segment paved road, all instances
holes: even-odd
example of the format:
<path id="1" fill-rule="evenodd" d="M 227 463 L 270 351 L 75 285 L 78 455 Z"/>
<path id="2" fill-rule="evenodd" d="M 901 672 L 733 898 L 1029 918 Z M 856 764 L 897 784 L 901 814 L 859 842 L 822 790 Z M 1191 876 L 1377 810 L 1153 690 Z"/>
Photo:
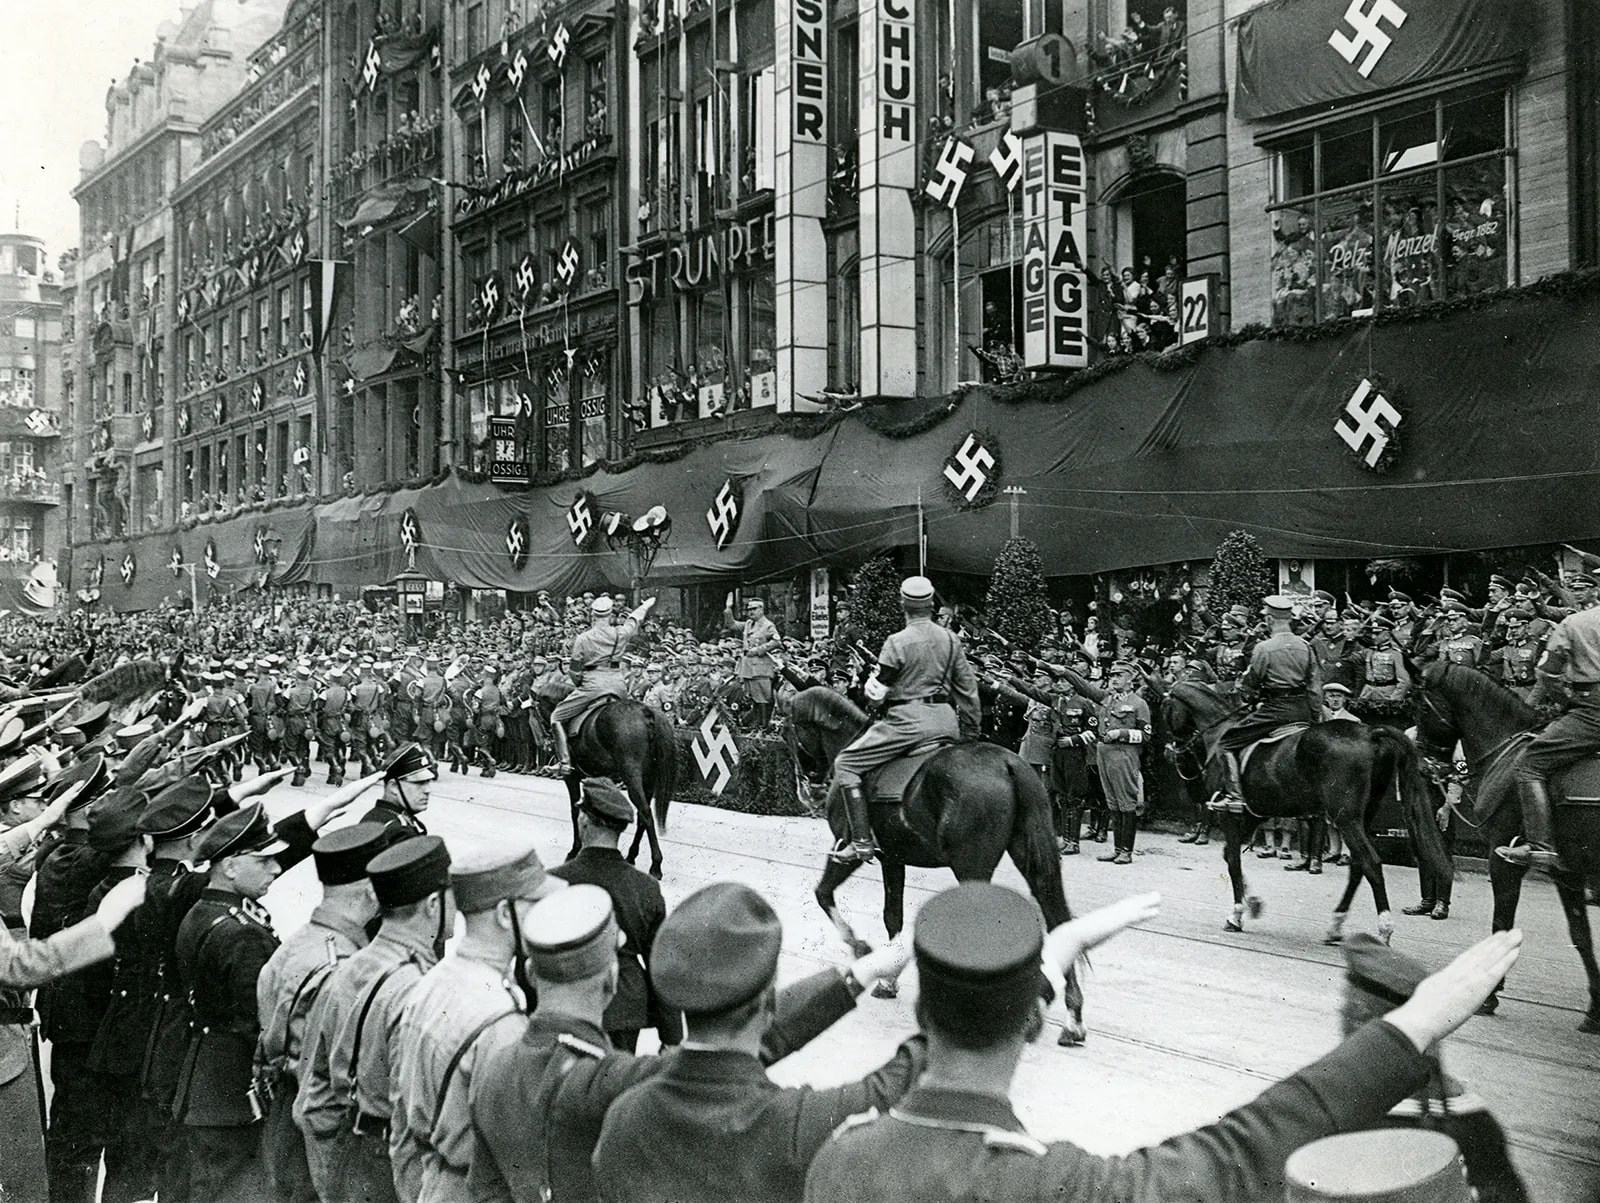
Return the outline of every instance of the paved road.
<path id="1" fill-rule="evenodd" d="M 1059 1049 L 1050 1033 L 1027 1052 L 1014 1090 L 1022 1119 L 1043 1139 L 1070 1139 L 1100 1154 L 1124 1152 L 1213 1120 L 1330 1048 L 1337 1040 L 1342 959 L 1319 942 L 1342 880 L 1338 873 L 1317 878 L 1281 872 L 1281 862 L 1258 861 L 1249 869 L 1268 909 L 1242 936 L 1223 933 L 1228 888 L 1218 845 L 1196 849 L 1167 836 L 1142 834 L 1135 864 L 1116 868 L 1083 855 L 1066 861 L 1065 883 L 1072 906 L 1083 911 L 1140 890 L 1159 889 L 1165 900 L 1162 918 L 1098 951 L 1086 982 L 1089 1043 L 1080 1050 Z M 1498 1017 L 1473 1019 L 1446 1047 L 1445 1065 L 1482 1095 L 1510 1132 L 1516 1159 L 1540 1203 L 1593 1203 L 1600 1195 L 1600 1037 L 1578 1034 L 1584 983 L 1551 886 L 1538 880 L 1524 889 L 1522 920 L 1529 940 Z M 771 899 L 786 924 L 781 974 L 787 979 L 848 958 L 811 896 L 828 836 L 819 820 L 749 816 L 681 803 L 672 809 L 663 884 L 670 905 L 713 879 L 741 879 Z M 547 780 L 503 774 L 491 781 L 447 773 L 435 790 L 429 828 L 450 840 L 499 840 L 514 832 L 534 839 L 548 863 L 563 859 L 571 837 L 564 788 Z M 831 1083 L 856 1078 L 889 1056 L 898 1040 L 913 1029 L 914 969 L 897 1001 L 871 1001 L 773 1074 L 783 1082 Z M 1448 922 L 1400 917 L 1396 943 L 1429 965 L 1441 965 L 1489 930 L 1490 900 L 1486 878 L 1463 875 Z M 883 938 L 879 873 L 869 867 L 844 887 L 840 901 L 860 934 L 875 944 Z M 312 867 L 304 864 L 276 885 L 269 901 L 282 931 L 301 923 L 316 897 Z M 907 916 L 952 881 L 946 873 L 910 869 L 907 887 Z M 1397 908 L 1417 897 L 1414 871 L 1390 869 L 1391 897 Z M 1352 914 L 1351 932 L 1375 928 L 1369 894 L 1361 894 Z M 292 808 L 306 792 L 279 786 L 267 799 L 275 814 Z M 997 879 L 1024 889 L 1008 860 Z"/>

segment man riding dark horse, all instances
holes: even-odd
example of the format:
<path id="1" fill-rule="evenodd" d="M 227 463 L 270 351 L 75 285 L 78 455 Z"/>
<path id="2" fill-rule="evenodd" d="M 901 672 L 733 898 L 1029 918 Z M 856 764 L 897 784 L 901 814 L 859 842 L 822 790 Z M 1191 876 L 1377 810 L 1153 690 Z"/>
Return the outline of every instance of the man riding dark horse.
<path id="1" fill-rule="evenodd" d="M 903 581 L 899 592 L 906 627 L 886 638 L 875 668 L 864 687 L 869 701 L 883 707 L 883 715 L 836 756 L 833 785 L 842 792 L 851 841 L 831 854 L 840 861 L 872 861 L 879 852 L 872 830 L 868 802 L 862 787 L 863 776 L 924 743 L 976 734 L 980 720 L 980 705 L 976 678 L 958 636 L 933 622 L 934 588 L 928 577 L 914 576 Z"/>
<path id="2" fill-rule="evenodd" d="M 1226 774 L 1226 809 L 1244 810 L 1239 754 L 1253 744 L 1289 724 L 1317 722 L 1322 710 L 1320 667 L 1309 643 L 1291 630 L 1293 599 L 1280 595 L 1265 597 L 1263 605 L 1269 636 L 1256 645 L 1239 685 L 1244 696 L 1258 698 L 1253 711 L 1233 724 L 1219 736 L 1216 753 Z"/>
<path id="3" fill-rule="evenodd" d="M 607 696 L 627 698 L 625 655 L 629 644 L 657 600 L 650 598 L 618 621 L 612 598 L 601 593 L 591 604 L 592 625 L 575 636 L 567 665 L 577 687 L 557 704 L 551 716 L 551 727 L 559 769 L 564 776 L 571 771 L 571 757 L 565 723 L 581 714 L 596 699 Z"/>
<path id="4" fill-rule="evenodd" d="M 1526 843 L 1496 848 L 1497 855 L 1514 864 L 1559 872 L 1564 867 L 1554 845 L 1549 779 L 1583 758 L 1600 751 L 1600 608 L 1596 608 L 1596 580 L 1585 573 L 1568 578 L 1567 589 L 1578 609 L 1560 621 L 1549 639 L 1543 660 L 1538 664 L 1538 683 L 1531 703 L 1537 707 L 1565 677 L 1572 695 L 1571 708 L 1551 723 L 1530 743 L 1519 763 L 1517 774 Z"/>

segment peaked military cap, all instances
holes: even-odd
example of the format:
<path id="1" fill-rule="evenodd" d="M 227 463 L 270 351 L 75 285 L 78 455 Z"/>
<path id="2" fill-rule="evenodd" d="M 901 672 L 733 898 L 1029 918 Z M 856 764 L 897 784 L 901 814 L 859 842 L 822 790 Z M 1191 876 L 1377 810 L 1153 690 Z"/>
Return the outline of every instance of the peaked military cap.
<path id="1" fill-rule="evenodd" d="M 183 839 L 205 827 L 212 809 L 213 787 L 203 777 L 191 776 L 177 782 L 155 795 L 141 817 L 140 830 L 158 842 Z"/>
<path id="2" fill-rule="evenodd" d="M 359 823 L 336 831 L 318 839 L 311 849 L 318 878 L 325 886 L 351 884 L 367 877 L 369 863 L 389 846 L 390 830 L 387 825 L 378 823 Z"/>
<path id="3" fill-rule="evenodd" d="M 404 745 L 391 756 L 384 769 L 384 780 L 389 781 L 432 781 L 438 778 L 437 763 L 433 756 L 418 743 L 411 742 Z"/>
<path id="4" fill-rule="evenodd" d="M 658 931 L 651 953 L 651 977 L 658 994 L 670 1006 L 690 1014 L 724 1012 L 753 999 L 774 982 L 781 945 L 781 924 L 771 905 L 755 891 L 738 883 L 722 882 L 706 886 L 688 897 L 666 917 Z"/>
<path id="5" fill-rule="evenodd" d="M 401 841 L 378 854 L 368 862 L 366 868 L 380 906 L 388 908 L 413 904 L 450 887 L 451 858 L 443 840 L 435 836 L 416 836 Z"/>
<path id="6" fill-rule="evenodd" d="M 253 803 L 215 821 L 202 837 L 195 850 L 196 861 L 218 862 L 233 856 L 250 855 L 267 857 L 287 849 L 288 845 L 277 837 L 260 803 Z"/>
<path id="7" fill-rule="evenodd" d="M 97 753 L 92 753 L 70 764 L 52 783 L 47 795 L 50 801 L 55 801 L 62 793 L 82 782 L 83 788 L 68 806 L 69 813 L 90 805 L 104 792 L 110 782 L 110 769 L 103 756 Z"/>

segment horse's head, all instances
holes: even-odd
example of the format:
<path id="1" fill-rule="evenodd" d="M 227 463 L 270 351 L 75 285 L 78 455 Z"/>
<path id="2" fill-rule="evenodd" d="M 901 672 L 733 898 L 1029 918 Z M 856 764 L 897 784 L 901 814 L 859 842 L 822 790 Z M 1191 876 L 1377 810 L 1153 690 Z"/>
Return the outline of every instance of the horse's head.
<path id="1" fill-rule="evenodd" d="M 1165 728 L 1178 743 L 1191 743 L 1232 710 L 1231 704 L 1216 687 L 1204 683 L 1186 681 L 1175 684 L 1162 701 L 1162 717 Z"/>
<path id="2" fill-rule="evenodd" d="M 1442 658 L 1430 660 L 1420 665 L 1414 664 L 1409 657 L 1402 657 L 1412 681 L 1410 696 L 1412 715 L 1416 722 L 1418 743 L 1429 749 L 1449 754 L 1460 740 L 1459 720 L 1456 713 L 1456 690 L 1451 687 L 1450 677 L 1454 666 Z"/>
<path id="3" fill-rule="evenodd" d="M 789 703 L 788 737 L 798 770 L 812 783 L 826 782 L 836 755 L 866 727 L 867 716 L 842 695 L 825 686 L 814 686 L 798 692 Z"/>

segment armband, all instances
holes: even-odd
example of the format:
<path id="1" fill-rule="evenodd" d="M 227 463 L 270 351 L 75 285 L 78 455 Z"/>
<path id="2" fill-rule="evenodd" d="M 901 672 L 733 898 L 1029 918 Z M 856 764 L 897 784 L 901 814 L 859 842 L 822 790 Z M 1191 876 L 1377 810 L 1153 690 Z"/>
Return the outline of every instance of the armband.
<path id="1" fill-rule="evenodd" d="M 1122 732 L 1127 743 L 1132 744 L 1141 744 L 1144 738 L 1144 734 L 1142 730 L 1134 729 L 1128 729 Z"/>
<path id="2" fill-rule="evenodd" d="M 864 683 L 863 690 L 866 697 L 873 703 L 880 703 L 887 697 L 888 686 L 879 680 L 875 671 Z"/>

